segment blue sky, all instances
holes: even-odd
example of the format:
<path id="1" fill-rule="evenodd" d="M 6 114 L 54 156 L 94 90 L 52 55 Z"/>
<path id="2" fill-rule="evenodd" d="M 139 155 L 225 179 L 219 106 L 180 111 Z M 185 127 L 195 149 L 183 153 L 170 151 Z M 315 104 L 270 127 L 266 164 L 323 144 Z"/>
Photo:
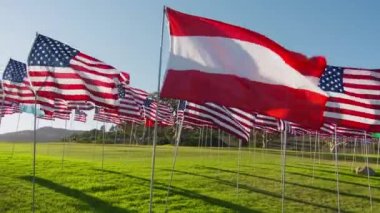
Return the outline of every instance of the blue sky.
<path id="1" fill-rule="evenodd" d="M 297 0 L 288 1 L 274 0 L 231 1 L 223 0 L 218 1 L 204 0 L 183 1 L 133 0 L 63 0 L 59 1 L 41 0 L 30 1 L 26 0 L 1 0 L 0 5 L 0 71 L 3 71 L 9 57 L 25 62 L 31 47 L 36 32 L 46 35 L 66 43 L 88 54 L 130 73 L 132 86 L 138 87 L 153 92 L 157 87 L 157 77 L 162 14 L 162 9 L 165 5 L 184 12 L 219 20 L 248 28 L 266 35 L 289 49 L 309 55 L 325 55 L 330 65 L 370 68 L 380 68 L 380 24 L 379 1 L 343 1 L 321 0 L 317 1 Z M 4 118 L 0 128 L 0 133 L 14 131 L 17 121 L 17 115 Z M 32 116 L 22 114 L 21 118 L 20 129 L 30 129 L 32 125 Z M 163 65 L 165 67 L 168 49 L 168 39 L 167 28 L 165 28 L 164 55 Z M 94 121 L 85 125 L 73 124 L 76 129 L 86 129 L 95 127 Z M 57 127 L 64 127 L 64 122 L 57 121 L 53 125 Z M 52 122 L 40 122 L 41 126 L 50 126 Z"/>

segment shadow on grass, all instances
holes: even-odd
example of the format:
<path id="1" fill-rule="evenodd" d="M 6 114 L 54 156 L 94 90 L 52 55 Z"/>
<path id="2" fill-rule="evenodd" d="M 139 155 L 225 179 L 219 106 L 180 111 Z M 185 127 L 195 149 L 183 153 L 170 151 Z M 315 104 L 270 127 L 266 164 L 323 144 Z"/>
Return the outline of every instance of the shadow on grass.
<path id="1" fill-rule="evenodd" d="M 253 192 L 258 193 L 280 199 L 282 198 L 282 195 L 264 190 L 256 188 L 243 184 L 239 183 L 239 188 L 247 190 Z M 333 211 L 337 211 L 339 210 L 333 207 L 321 204 L 318 204 L 298 199 L 293 198 L 291 197 L 285 196 L 285 200 L 291 201 L 299 203 L 306 205 L 314 206 L 315 207 Z M 176 173 L 181 173 L 183 174 L 196 176 L 200 177 L 214 180 L 229 186 L 236 187 L 236 182 L 229 181 L 220 179 L 218 178 L 205 175 L 197 174 L 183 171 L 175 170 Z M 164 170 L 168 171 L 172 171 L 169 169 L 164 169 Z M 346 212 L 342 210 L 341 210 L 341 212 Z"/>
<path id="2" fill-rule="evenodd" d="M 36 184 L 37 184 L 43 187 L 47 188 L 64 195 L 75 198 L 88 204 L 89 207 L 96 212 L 102 212 L 106 213 L 111 212 L 123 213 L 132 212 L 125 209 L 118 207 L 112 206 L 111 204 L 104 201 L 100 199 L 87 194 L 79 190 L 70 188 L 56 183 L 50 180 L 44 179 L 45 178 L 36 177 Z M 30 176 L 21 176 L 20 179 L 28 181 L 31 181 L 32 177 Z"/>
<path id="3" fill-rule="evenodd" d="M 286 181 L 286 184 L 288 184 L 300 187 L 308 188 L 316 190 L 318 190 L 334 194 L 336 194 L 336 190 L 334 189 L 328 189 L 314 186 L 308 185 L 292 182 Z M 267 177 L 256 175 L 249 174 L 242 172 L 240 172 L 240 175 L 248 176 L 257 178 L 264 179 L 275 182 L 277 182 L 281 183 L 281 180 Z M 368 200 L 368 196 L 353 194 L 345 192 L 340 191 L 340 195 L 348 196 L 353 197 L 359 198 L 363 199 Z M 228 173 L 236 174 L 236 171 L 223 169 L 216 168 L 203 166 L 202 168 L 215 171 L 220 171 Z M 380 199 L 372 197 L 372 199 L 373 201 L 380 202 Z"/>
<path id="4" fill-rule="evenodd" d="M 348 181 L 342 180 L 340 178 L 339 182 L 341 183 L 355 185 L 355 186 L 368 187 L 368 184 L 366 184 L 355 182 Z M 304 174 L 304 173 L 289 171 L 290 170 L 286 171 L 287 174 L 291 174 L 306 177 L 313 178 L 313 176 L 309 174 Z M 321 177 L 321 176 L 314 175 L 314 178 L 326 181 L 336 182 L 336 178 Z M 268 168 L 256 166 L 249 166 L 241 165 L 241 167 L 245 167 L 259 169 L 266 169 Z M 379 180 L 374 178 L 375 177 L 379 177 L 379 175 L 374 175 L 376 176 L 371 176 L 371 180 Z M 376 186 L 375 187 L 372 183 L 371 188 L 380 189 L 380 187 Z M 367 176 L 354 176 L 356 177 L 363 178 L 367 179 Z M 278 170 L 280 173 L 280 168 L 279 168 L 275 170 Z M 274 170 L 276 168 L 271 168 L 271 170 Z M 288 168 L 288 165 L 287 166 Z M 312 172 L 312 169 L 311 170 Z M 317 172 L 317 169 L 316 170 Z M 335 176 L 335 173 L 334 174 Z"/>
<path id="5" fill-rule="evenodd" d="M 171 195 L 175 194 L 194 199 L 202 200 L 204 202 L 208 203 L 212 205 L 223 207 L 233 211 L 234 212 L 250 212 L 254 213 L 259 211 L 246 207 L 230 202 L 200 194 L 189 190 L 173 186 L 171 186 Z M 149 190 L 150 179 L 140 177 L 127 174 L 115 171 L 110 170 L 92 169 L 96 171 L 101 171 L 112 174 L 121 175 L 121 176 L 142 181 L 146 186 L 147 190 Z M 165 192 L 168 190 L 168 185 L 155 181 L 155 187 L 153 188 L 161 190 Z"/>

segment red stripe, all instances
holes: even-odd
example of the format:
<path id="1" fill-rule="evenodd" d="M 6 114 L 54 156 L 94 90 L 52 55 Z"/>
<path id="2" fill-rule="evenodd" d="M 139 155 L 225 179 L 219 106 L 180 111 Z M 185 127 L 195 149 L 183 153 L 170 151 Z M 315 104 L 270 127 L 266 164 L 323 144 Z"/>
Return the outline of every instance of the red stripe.
<path id="1" fill-rule="evenodd" d="M 288 50 L 265 36 L 247 29 L 218 21 L 202 17 L 190 15 L 173 10 L 174 9 L 167 8 L 167 14 L 170 25 L 170 34 L 173 36 L 199 36 L 218 37 L 222 37 L 241 40 L 257 44 L 265 47 L 271 50 L 280 56 L 289 65 L 304 75 L 311 76 L 320 77 L 326 66 L 326 61 L 324 57 L 316 57 L 309 59 L 304 55 Z"/>
<path id="2" fill-rule="evenodd" d="M 168 70 L 166 77 L 161 93 L 162 97 L 172 98 L 191 101 L 197 103 L 211 102 L 228 107 L 233 107 L 238 108 L 247 112 L 257 112 L 297 123 L 305 127 L 318 128 L 322 125 L 323 119 L 323 113 L 327 97 L 323 95 L 306 90 L 295 89 L 279 85 L 272 85 L 256 82 L 230 75 L 214 74 L 195 71 L 180 71 Z"/>

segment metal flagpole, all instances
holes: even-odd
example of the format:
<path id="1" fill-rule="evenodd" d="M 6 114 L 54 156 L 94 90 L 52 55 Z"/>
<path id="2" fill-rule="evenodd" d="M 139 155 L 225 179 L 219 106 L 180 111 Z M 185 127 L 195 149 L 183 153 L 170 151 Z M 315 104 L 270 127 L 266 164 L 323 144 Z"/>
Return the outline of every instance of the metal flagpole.
<path id="1" fill-rule="evenodd" d="M 378 138 L 377 149 L 377 169 L 379 165 L 379 161 L 380 149 L 380 138 Z"/>
<path id="2" fill-rule="evenodd" d="M 369 169 L 368 152 L 369 147 L 368 149 L 369 144 L 367 142 L 367 135 L 365 130 L 364 133 L 364 143 L 365 147 L 366 161 L 367 173 L 368 185 L 369 195 L 370 203 L 371 213 L 373 209 L 372 200 L 372 196 L 370 180 Z"/>
<path id="3" fill-rule="evenodd" d="M 285 190 L 286 180 L 285 176 L 286 172 L 286 151 L 287 135 L 287 131 L 286 126 L 284 130 L 281 134 L 282 150 L 282 170 L 281 168 L 282 176 L 282 191 L 281 208 L 282 212 L 284 212 L 285 196 Z"/>
<path id="4" fill-rule="evenodd" d="M 237 179 L 236 186 L 236 193 L 238 199 L 239 196 L 239 185 L 240 169 L 241 154 L 242 140 L 243 139 L 239 139 L 238 155 L 237 164 L 237 174 L 236 181 Z"/>
<path id="5" fill-rule="evenodd" d="M 131 146 L 132 140 L 133 131 L 134 127 L 134 123 L 132 120 L 131 130 L 130 134 L 129 143 Z"/>
<path id="6" fill-rule="evenodd" d="M 357 139 L 358 138 L 354 137 L 354 153 L 352 157 L 351 171 L 353 169 L 354 163 L 356 160 L 356 153 Z M 380 142 L 380 139 L 379 140 Z"/>
<path id="7" fill-rule="evenodd" d="M 65 131 L 64 140 L 62 154 L 61 165 L 61 169 L 63 169 L 64 162 L 65 150 L 67 138 L 67 120 L 65 120 Z"/>
<path id="8" fill-rule="evenodd" d="M 149 211 L 151 213 L 153 209 L 153 193 L 154 185 L 155 165 L 156 152 L 157 134 L 157 130 L 158 124 L 157 120 L 158 114 L 158 108 L 157 106 L 156 113 L 156 117 L 154 127 L 153 143 L 152 148 L 152 158 L 151 171 L 150 190 Z M 157 96 L 157 100 L 161 99 L 160 98 L 161 76 L 162 56 L 163 39 L 164 29 L 164 23 L 165 19 L 166 7 L 164 6 L 163 8 L 161 32 L 161 38 L 160 47 L 159 60 L 158 75 L 158 79 L 157 92 L 158 92 Z"/>
<path id="9" fill-rule="evenodd" d="M 117 126 L 116 123 L 114 129 L 115 131 L 114 144 L 116 144 L 117 137 L 118 131 L 117 130 Z"/>
<path id="10" fill-rule="evenodd" d="M 32 184 L 32 212 L 34 213 L 35 211 L 35 185 L 36 167 L 36 148 L 37 140 L 36 142 L 37 137 L 36 133 L 37 121 L 37 97 L 35 93 L 34 115 L 34 123 L 33 148 L 33 167 Z"/>
<path id="11" fill-rule="evenodd" d="M 338 126 L 334 125 L 334 140 L 335 148 L 334 146 L 335 156 L 335 161 L 336 177 L 336 181 L 337 199 L 337 205 L 338 213 L 340 213 L 340 199 L 339 182 L 339 176 L 338 159 L 338 152 L 337 135 L 337 127 Z"/>
<path id="12" fill-rule="evenodd" d="M 313 168 L 312 179 L 312 183 L 314 182 L 315 172 L 315 165 L 316 157 L 317 143 L 318 133 L 317 131 L 315 132 L 314 145 L 313 160 Z"/>
<path id="13" fill-rule="evenodd" d="M 18 135 L 18 131 L 20 118 L 21 113 L 19 113 L 18 116 L 16 127 L 16 139 Z M 15 141 L 13 141 L 12 146 L 12 151 L 11 158 L 13 158 L 15 150 Z"/>
<path id="14" fill-rule="evenodd" d="M 103 122 L 103 126 L 104 128 L 103 128 L 102 143 L 102 161 L 101 165 L 102 171 L 103 173 L 104 167 L 104 161 L 105 145 L 105 129 L 106 129 L 105 122 Z"/>
<path id="15" fill-rule="evenodd" d="M 176 163 L 178 152 L 179 144 L 181 139 L 181 135 L 183 126 L 183 122 L 184 118 L 183 116 L 179 124 L 178 131 L 175 142 L 174 153 L 172 165 L 172 169 L 170 175 L 170 179 L 168 187 L 166 199 L 165 204 L 166 202 L 165 208 L 165 212 L 169 211 L 168 210 L 168 197 L 169 197 L 172 184 L 174 171 Z"/>
<path id="16" fill-rule="evenodd" d="M 302 147 L 301 145 L 302 153 L 301 151 L 302 157 L 302 161 L 304 157 L 304 145 L 305 137 L 305 133 L 302 133 Z"/>
<path id="17" fill-rule="evenodd" d="M 124 136 L 123 137 L 124 145 L 126 145 L 126 133 L 127 121 L 126 123 L 125 121 L 123 130 Z M 130 139 L 129 145 L 131 145 L 131 141 Z M 132 134 L 132 129 L 131 131 L 131 136 Z M 133 125 L 133 122 L 132 123 Z"/>

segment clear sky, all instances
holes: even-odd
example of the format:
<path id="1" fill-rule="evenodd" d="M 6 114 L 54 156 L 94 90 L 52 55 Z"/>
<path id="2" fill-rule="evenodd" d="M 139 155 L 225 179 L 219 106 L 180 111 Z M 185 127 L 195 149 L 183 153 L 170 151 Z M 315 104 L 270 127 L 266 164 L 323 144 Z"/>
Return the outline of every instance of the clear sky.
<path id="1" fill-rule="evenodd" d="M 276 0 L 194 0 L 190 1 L 128 0 L 62 0 L 58 1 L 44 0 L 0 0 L 0 71 L 3 71 L 10 57 L 25 62 L 31 47 L 36 32 L 46 35 L 66 43 L 88 54 L 104 61 L 122 70 L 128 71 L 131 76 L 131 85 L 150 91 L 156 91 L 161 29 L 162 9 L 165 5 L 184 12 L 219 20 L 248 28 L 266 35 L 289 49 L 309 55 L 324 55 L 330 65 L 370 68 L 380 68 L 380 12 L 380 1 L 373 0 L 353 1 L 323 0 L 316 1 L 308 0 L 294 0 L 288 1 Z M 17 122 L 17 114 L 3 118 L 0 129 L 0 133 L 15 131 Z M 20 129 L 32 129 L 32 115 L 21 115 Z M 87 129 L 95 127 L 95 123 L 79 124 L 70 122 L 68 126 L 77 129 Z M 164 54 L 163 67 L 165 67 L 168 49 L 168 39 L 167 28 L 165 28 Z M 53 127 L 64 127 L 64 121 L 55 121 Z M 51 126 L 53 123 L 42 121 L 39 126 Z"/>

